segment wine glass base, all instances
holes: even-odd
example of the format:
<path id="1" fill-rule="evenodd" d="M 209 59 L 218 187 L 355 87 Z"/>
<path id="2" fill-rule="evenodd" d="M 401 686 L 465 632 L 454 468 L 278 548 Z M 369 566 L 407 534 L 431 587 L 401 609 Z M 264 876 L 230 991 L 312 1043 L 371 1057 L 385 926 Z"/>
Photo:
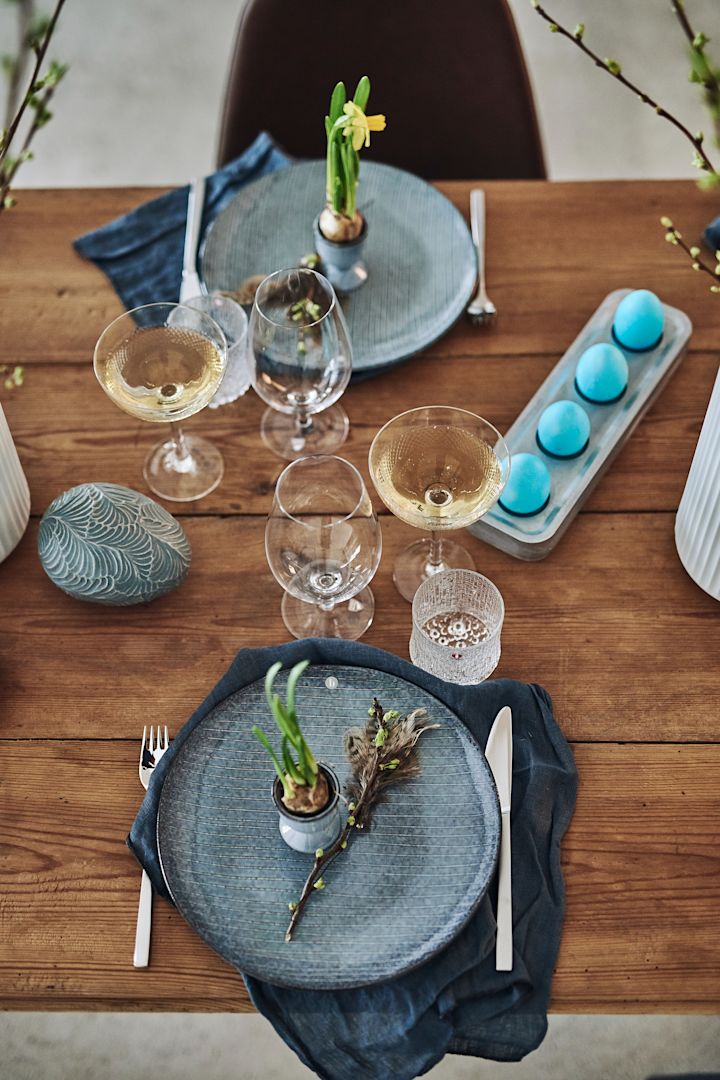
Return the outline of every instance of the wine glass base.
<path id="1" fill-rule="evenodd" d="M 452 540 L 441 538 L 441 562 L 435 565 L 430 562 L 432 540 L 427 537 L 415 542 L 403 550 L 396 559 L 393 571 L 393 580 L 399 592 L 408 602 L 412 602 L 414 595 L 421 583 L 434 574 L 447 569 L 462 569 L 475 570 L 475 564 L 471 555 L 464 547 Z"/>
<path id="2" fill-rule="evenodd" d="M 337 404 L 311 416 L 312 426 L 305 436 L 298 435 L 295 417 L 269 408 L 264 412 L 261 424 L 261 434 L 264 444 L 277 455 L 286 460 L 293 460 L 304 455 L 333 453 L 345 442 L 349 429 L 349 419 L 343 408 Z"/>
<path id="3" fill-rule="evenodd" d="M 146 457 L 143 471 L 146 482 L 153 493 L 163 499 L 176 502 L 186 502 L 198 500 L 211 492 L 219 485 L 225 470 L 221 453 L 213 444 L 201 437 L 183 433 L 181 437 L 186 453 L 180 456 L 173 438 L 155 446 Z"/>
<path id="4" fill-rule="evenodd" d="M 285 625 L 292 635 L 297 638 L 315 637 L 338 638 L 355 641 L 365 633 L 373 621 L 375 605 L 374 597 L 371 588 L 367 587 L 345 603 L 338 604 L 328 612 L 315 605 L 299 600 L 287 593 L 283 595 L 281 610 Z"/>

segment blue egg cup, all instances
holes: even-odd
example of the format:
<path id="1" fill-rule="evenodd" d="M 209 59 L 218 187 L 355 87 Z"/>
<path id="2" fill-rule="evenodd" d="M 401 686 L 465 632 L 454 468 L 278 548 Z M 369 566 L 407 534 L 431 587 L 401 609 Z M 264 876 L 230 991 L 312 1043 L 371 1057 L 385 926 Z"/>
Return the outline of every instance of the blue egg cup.
<path id="1" fill-rule="evenodd" d="M 620 401 L 626 395 L 628 388 L 628 383 L 619 394 L 611 399 L 600 400 L 591 398 L 584 394 L 577 384 L 577 379 L 575 379 L 573 383 L 574 388 L 579 397 L 589 404 L 596 406 L 605 406 L 614 404 Z"/>
<path id="2" fill-rule="evenodd" d="M 630 346 L 623 344 L 617 336 L 616 336 L 614 328 L 611 328 L 611 335 L 613 343 L 617 345 L 622 351 L 635 354 L 636 355 L 649 352 L 657 348 L 663 340 L 664 336 L 664 332 L 660 334 L 660 335 L 654 344 L 642 349 L 634 348 Z"/>
<path id="3" fill-rule="evenodd" d="M 578 450 L 571 454 L 560 454 L 554 453 L 546 448 L 541 441 L 538 433 L 536 431 L 535 438 L 535 442 L 543 454 L 557 461 L 569 461 L 581 457 L 587 450 L 590 443 L 590 438 L 589 436 L 584 445 Z"/>

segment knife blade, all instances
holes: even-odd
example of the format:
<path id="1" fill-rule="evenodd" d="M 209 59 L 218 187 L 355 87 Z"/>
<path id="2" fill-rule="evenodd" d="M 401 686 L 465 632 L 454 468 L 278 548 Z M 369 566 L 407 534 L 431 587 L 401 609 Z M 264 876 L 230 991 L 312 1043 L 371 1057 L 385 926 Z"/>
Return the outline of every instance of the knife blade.
<path id="1" fill-rule="evenodd" d="M 511 854 L 511 837 L 510 816 L 512 785 L 512 711 L 506 705 L 498 713 L 493 723 L 486 745 L 485 753 L 497 787 L 501 813 L 501 835 L 498 880 L 496 955 L 496 971 L 511 971 L 513 966 Z"/>
<path id="2" fill-rule="evenodd" d="M 198 177 L 191 181 L 189 191 L 181 286 L 180 291 L 180 302 L 202 295 L 204 291 L 197 269 L 197 256 L 204 203 L 205 185 L 205 177 Z"/>

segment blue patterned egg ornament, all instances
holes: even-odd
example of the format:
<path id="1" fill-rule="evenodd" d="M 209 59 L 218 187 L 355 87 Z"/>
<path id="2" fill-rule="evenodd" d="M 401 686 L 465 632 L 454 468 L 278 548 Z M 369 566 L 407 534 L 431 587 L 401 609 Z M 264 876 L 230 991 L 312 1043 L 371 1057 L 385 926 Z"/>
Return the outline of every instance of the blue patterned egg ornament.
<path id="1" fill-rule="evenodd" d="M 624 297 L 618 305 L 613 322 L 613 334 L 618 343 L 624 348 L 631 351 L 645 351 L 656 347 L 663 336 L 664 322 L 664 311 L 662 303 L 654 293 L 648 290 L 635 290 Z"/>
<path id="2" fill-rule="evenodd" d="M 569 400 L 559 400 L 548 406 L 541 415 L 537 431 L 537 441 L 540 449 L 550 456 L 558 458 L 571 458 L 580 455 L 588 446 L 590 431 L 590 419 L 584 408 L 577 403 Z"/>
<path id="3" fill-rule="evenodd" d="M 615 345 L 604 343 L 597 343 L 586 350 L 581 356 L 576 367 L 575 386 L 579 394 L 591 403 L 600 404 L 610 404 L 622 397 L 628 385 L 629 373 L 628 365 L 624 356 Z"/>
<path id="4" fill-rule="evenodd" d="M 522 452 L 511 456 L 510 476 L 499 500 L 499 505 L 508 512 L 518 516 L 529 516 L 539 512 L 548 504 L 551 491 L 551 477 L 547 466 L 537 454 Z"/>
<path id="5" fill-rule="evenodd" d="M 110 605 L 131 605 L 150 601 L 174 589 L 186 577 L 191 559 L 191 548 L 183 529 L 167 511 L 146 495 L 115 484 L 87 483 L 68 490 L 53 501 L 44 514 L 39 528 L 38 551 L 42 566 L 54 584 L 74 598 Z"/>

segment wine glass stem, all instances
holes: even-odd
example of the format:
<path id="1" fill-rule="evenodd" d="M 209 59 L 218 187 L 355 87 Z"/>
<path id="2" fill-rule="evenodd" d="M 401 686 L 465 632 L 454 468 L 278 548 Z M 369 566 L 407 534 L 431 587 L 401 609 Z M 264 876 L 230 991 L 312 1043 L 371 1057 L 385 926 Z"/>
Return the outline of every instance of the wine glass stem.
<path id="1" fill-rule="evenodd" d="M 430 532 L 430 550 L 428 560 L 428 565 L 432 570 L 436 570 L 442 565 L 442 541 L 441 537 L 436 531 Z"/>
<path id="2" fill-rule="evenodd" d="M 299 453 L 304 450 L 307 438 L 312 432 L 313 428 L 312 419 L 306 408 L 300 405 L 295 413 L 295 432 L 291 441 L 291 445 L 294 452 Z"/>
<path id="3" fill-rule="evenodd" d="M 327 613 L 333 610 L 335 606 L 335 602 L 332 600 L 326 600 L 324 601 L 319 601 L 318 606 L 321 610 Z"/>
<path id="4" fill-rule="evenodd" d="M 181 426 L 175 422 L 170 422 L 171 437 L 173 441 L 178 461 L 185 461 L 190 456 Z"/>

